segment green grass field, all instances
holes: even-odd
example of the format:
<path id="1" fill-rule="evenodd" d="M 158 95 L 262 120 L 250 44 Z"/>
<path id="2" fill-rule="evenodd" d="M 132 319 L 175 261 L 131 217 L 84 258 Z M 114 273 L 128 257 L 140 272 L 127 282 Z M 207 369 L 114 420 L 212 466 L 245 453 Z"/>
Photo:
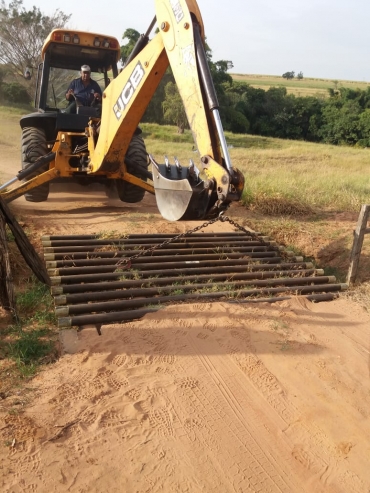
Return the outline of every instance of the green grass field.
<path id="1" fill-rule="evenodd" d="M 328 97 L 328 89 L 338 89 L 341 87 L 364 90 L 368 87 L 370 87 L 370 82 L 366 82 L 341 80 L 337 80 L 310 78 L 304 78 L 301 80 L 296 79 L 288 80 L 284 79 L 280 76 L 249 74 L 230 74 L 234 80 L 245 82 L 256 88 L 261 88 L 266 90 L 271 87 L 283 86 L 287 88 L 287 92 L 296 96 L 307 96 Z"/>

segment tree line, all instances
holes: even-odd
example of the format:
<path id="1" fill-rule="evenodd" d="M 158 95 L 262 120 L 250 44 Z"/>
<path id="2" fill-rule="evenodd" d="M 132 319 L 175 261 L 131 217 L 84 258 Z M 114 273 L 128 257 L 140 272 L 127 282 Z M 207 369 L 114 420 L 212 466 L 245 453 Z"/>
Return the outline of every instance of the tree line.
<path id="1" fill-rule="evenodd" d="M 300 97 L 288 93 L 284 86 L 272 87 L 267 90 L 255 88 L 247 83 L 233 80 L 228 71 L 233 68 L 232 62 L 224 60 L 213 62 L 211 48 L 206 43 L 206 54 L 219 102 L 224 129 L 236 133 L 244 133 L 279 138 L 317 142 L 339 145 L 357 145 L 365 147 L 370 146 L 370 87 L 365 90 L 344 88 L 329 89 L 328 98 L 310 96 Z M 180 133 L 188 126 L 183 105 L 170 69 L 165 75 L 144 116 L 144 121 L 161 124 L 167 123 L 176 124 Z M 122 61 L 126 59 L 139 37 L 139 33 L 133 29 L 127 29 L 122 36 L 128 41 L 121 48 Z M 299 78 L 304 78 L 301 72 Z"/>
<path id="2" fill-rule="evenodd" d="M 244 82 L 233 80 L 228 71 L 233 68 L 232 62 L 227 60 L 213 61 L 211 48 L 206 43 L 206 53 L 219 102 L 219 111 L 226 131 L 289 139 L 295 139 L 332 144 L 370 146 L 370 87 L 365 90 L 342 88 L 329 89 L 328 98 L 316 97 L 298 97 L 287 93 L 285 86 L 273 87 L 267 90 L 255 88 Z M 46 16 L 36 7 L 26 11 L 21 0 L 13 0 L 8 4 L 1 0 L 0 17 L 0 101 L 7 101 L 13 103 L 29 103 L 33 100 L 35 76 L 31 77 L 27 70 L 33 71 L 41 61 L 41 48 L 45 39 L 52 29 L 65 27 L 71 16 L 57 10 L 50 16 Z M 143 121 L 161 124 L 169 123 L 176 125 L 181 133 L 188 125 L 185 112 L 171 70 L 168 69 L 148 107 Z M 126 60 L 140 35 L 135 29 L 126 29 L 121 38 L 126 41 L 121 47 L 122 64 Z"/>
<path id="3" fill-rule="evenodd" d="M 224 129 L 236 133 L 246 133 L 263 136 L 323 143 L 366 147 L 370 147 L 370 86 L 366 90 L 345 88 L 329 89 L 328 98 L 309 96 L 299 97 L 287 93 L 286 87 L 272 87 L 267 90 L 255 88 L 246 83 L 234 80 L 226 71 L 230 63 L 224 61 L 210 62 L 211 71 L 218 97 Z M 179 94 L 170 73 L 167 74 L 144 116 L 144 121 L 159 123 L 171 123 L 177 125 L 181 132 L 187 125 L 186 117 Z"/>
<path id="4" fill-rule="evenodd" d="M 235 81 L 223 85 L 226 105 L 223 110 L 227 129 L 236 132 L 288 139 L 295 139 L 339 145 L 357 145 L 365 147 L 370 146 L 370 86 L 366 90 L 343 88 L 338 90 L 330 89 L 327 99 L 312 96 L 300 97 L 287 93 L 286 87 L 272 87 L 266 91 L 262 89 L 254 88 L 245 83 Z M 241 120 L 229 118 L 231 108 L 231 114 L 240 113 L 246 120 L 248 124 L 243 125 Z"/>

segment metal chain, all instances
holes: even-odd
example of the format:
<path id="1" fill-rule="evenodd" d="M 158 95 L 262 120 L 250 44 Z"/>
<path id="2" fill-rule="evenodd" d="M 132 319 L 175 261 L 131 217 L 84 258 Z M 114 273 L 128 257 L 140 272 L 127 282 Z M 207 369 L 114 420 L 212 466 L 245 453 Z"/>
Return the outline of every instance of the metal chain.
<path id="1" fill-rule="evenodd" d="M 212 219 L 185 232 L 177 235 L 166 240 L 159 244 L 153 246 L 141 251 L 141 252 L 130 257 L 120 260 L 116 265 L 127 269 L 131 267 L 132 261 L 138 258 L 154 251 L 161 248 L 166 245 L 171 243 L 186 236 L 188 236 L 219 221 L 224 222 L 228 222 L 236 228 L 242 231 L 252 238 L 258 241 L 265 246 L 270 245 L 267 243 L 257 234 L 253 232 L 246 229 L 233 220 L 228 217 L 223 215 L 223 210 L 216 218 Z"/>
<path id="2" fill-rule="evenodd" d="M 236 228 L 242 231 L 255 240 L 260 242 L 261 244 L 265 246 L 269 246 L 269 243 L 264 241 L 257 233 L 251 231 L 246 229 L 233 220 L 227 216 L 223 216 L 223 215 L 222 211 L 219 216 L 219 220 L 222 222 L 228 222 Z"/>
<path id="3" fill-rule="evenodd" d="M 228 222 L 236 228 L 242 231 L 252 238 L 256 241 L 260 242 L 263 246 L 270 246 L 270 242 L 267 242 L 263 240 L 263 238 L 256 233 L 252 231 L 246 229 L 233 220 L 227 216 L 222 216 L 223 213 L 221 211 L 219 218 L 222 222 Z M 285 250 L 280 250 L 280 255 L 284 258 L 288 258 L 289 256 Z"/>
<path id="4" fill-rule="evenodd" d="M 123 259 L 116 264 L 117 266 L 120 265 L 125 264 L 125 268 L 130 268 L 132 261 L 139 257 L 144 256 L 151 252 L 179 239 L 196 232 L 220 220 L 220 215 L 217 218 L 210 220 L 183 233 L 179 234 L 164 241 L 160 244 L 158 244 L 141 251 L 141 252 L 130 257 Z"/>

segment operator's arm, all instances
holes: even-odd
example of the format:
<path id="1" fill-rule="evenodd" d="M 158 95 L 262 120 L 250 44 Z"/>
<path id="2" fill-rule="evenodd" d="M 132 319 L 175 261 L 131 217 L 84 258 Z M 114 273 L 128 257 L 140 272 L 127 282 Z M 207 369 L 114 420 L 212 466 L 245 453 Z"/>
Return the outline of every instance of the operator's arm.
<path id="1" fill-rule="evenodd" d="M 65 96 L 68 101 L 72 101 L 74 98 L 73 99 L 74 90 L 74 86 L 73 81 L 72 81 L 69 86 Z"/>
<path id="2" fill-rule="evenodd" d="M 92 86 L 93 84 L 94 93 L 94 97 L 97 101 L 101 101 L 102 97 L 102 91 L 100 86 L 96 81 L 92 80 L 91 79 Z"/>

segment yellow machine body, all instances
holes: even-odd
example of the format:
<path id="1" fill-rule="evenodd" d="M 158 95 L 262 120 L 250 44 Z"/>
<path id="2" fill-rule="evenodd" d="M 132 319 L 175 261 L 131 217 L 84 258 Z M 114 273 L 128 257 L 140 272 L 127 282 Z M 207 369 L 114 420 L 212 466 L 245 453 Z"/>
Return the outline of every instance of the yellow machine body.
<path id="1" fill-rule="evenodd" d="M 171 220 L 206 217 L 210 211 L 225 208 L 232 200 L 239 200 L 244 186 L 244 179 L 239 171 L 225 166 L 225 149 L 221 149 L 219 135 L 207 97 L 207 88 L 202 77 L 198 50 L 205 40 L 204 25 L 196 0 L 155 0 L 156 21 L 159 31 L 104 88 L 102 96 L 101 115 L 91 116 L 84 130 L 79 132 L 60 129 L 50 151 L 53 156 L 49 163 L 48 168 L 14 189 L 0 192 L 7 202 L 53 179 L 71 178 L 76 175 L 95 176 L 110 180 L 123 180 L 158 196 L 157 204 L 163 216 Z M 189 170 L 178 176 L 162 170 L 153 162 L 153 179 L 144 179 L 127 168 L 125 161 L 130 144 L 146 109 L 169 65 L 172 70 L 186 113 L 196 146 L 200 155 L 201 167 L 206 178 L 202 183 L 189 179 Z M 55 30 L 47 37 L 42 52 L 43 58 L 61 56 L 68 48 L 68 43 L 78 42 L 84 46 L 83 51 L 98 59 L 102 52 L 102 42 L 109 48 L 113 66 L 119 57 L 119 42 L 110 36 L 78 31 Z M 170 195 L 174 210 L 178 196 L 179 210 L 172 214 L 163 213 L 161 203 L 165 204 Z M 75 146 L 76 139 L 87 139 L 87 144 L 81 151 L 76 153 Z M 196 205 L 192 205 L 194 212 L 185 214 L 194 192 L 198 193 Z M 82 164 L 71 166 L 72 159 L 79 159 Z M 185 192 L 187 196 L 183 204 L 181 197 Z M 202 207 L 201 201 L 208 203 Z"/>

